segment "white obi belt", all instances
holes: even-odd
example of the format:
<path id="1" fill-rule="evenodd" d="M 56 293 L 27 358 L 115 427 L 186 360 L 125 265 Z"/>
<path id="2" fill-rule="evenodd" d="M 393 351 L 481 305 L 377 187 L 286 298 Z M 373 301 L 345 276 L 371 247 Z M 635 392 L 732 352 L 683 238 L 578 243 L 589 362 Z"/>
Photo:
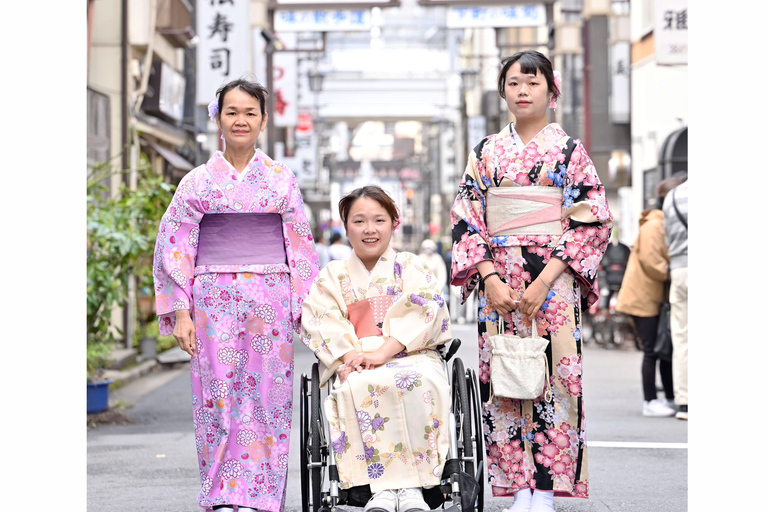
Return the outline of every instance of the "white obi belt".
<path id="1" fill-rule="evenodd" d="M 563 191 L 561 187 L 539 186 L 528 186 L 524 187 L 489 187 L 486 199 L 486 219 L 489 235 L 494 236 L 523 235 L 562 235 L 562 217 Z"/>

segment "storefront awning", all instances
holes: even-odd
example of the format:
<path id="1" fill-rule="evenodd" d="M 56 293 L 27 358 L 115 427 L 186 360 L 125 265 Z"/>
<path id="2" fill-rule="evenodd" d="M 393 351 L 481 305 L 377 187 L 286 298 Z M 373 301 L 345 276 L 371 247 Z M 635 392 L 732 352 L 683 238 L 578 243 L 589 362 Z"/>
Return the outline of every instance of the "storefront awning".
<path id="1" fill-rule="evenodd" d="M 173 151 L 157 143 L 141 138 L 141 143 L 149 146 L 166 160 L 173 168 L 183 171 L 191 171 L 195 166 Z"/>

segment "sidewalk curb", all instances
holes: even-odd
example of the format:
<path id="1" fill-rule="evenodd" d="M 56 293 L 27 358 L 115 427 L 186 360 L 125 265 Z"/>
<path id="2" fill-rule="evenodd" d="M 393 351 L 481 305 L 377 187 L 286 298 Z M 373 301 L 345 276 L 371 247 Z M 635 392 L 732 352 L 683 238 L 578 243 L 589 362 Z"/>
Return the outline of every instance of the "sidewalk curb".
<path id="1" fill-rule="evenodd" d="M 138 365 L 126 370 L 106 370 L 104 373 L 104 377 L 113 381 L 110 385 L 110 391 L 113 391 L 123 386 L 140 378 L 157 369 L 160 365 L 157 360 L 152 359 L 143 362 Z"/>

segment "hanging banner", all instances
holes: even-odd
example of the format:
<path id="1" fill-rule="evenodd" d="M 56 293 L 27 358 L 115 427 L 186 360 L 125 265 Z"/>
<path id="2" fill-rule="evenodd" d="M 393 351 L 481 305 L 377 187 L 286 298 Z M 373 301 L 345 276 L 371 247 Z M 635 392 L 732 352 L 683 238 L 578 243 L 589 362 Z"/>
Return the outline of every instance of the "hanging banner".
<path id="1" fill-rule="evenodd" d="M 294 52 L 287 52 L 276 51 L 273 55 L 273 91 L 269 91 L 271 101 L 274 101 L 274 117 L 268 121 L 273 122 L 275 126 L 282 127 L 296 126 L 298 111 L 298 54 Z M 254 69 L 256 79 L 261 85 L 266 86 L 266 42 L 261 35 L 261 29 L 253 29 Z M 297 45 L 297 33 L 275 33 L 286 49 L 294 49 Z"/>
<path id="2" fill-rule="evenodd" d="M 688 36 L 687 13 L 687 0 L 655 0 L 654 9 L 654 30 L 653 34 L 655 47 L 656 64 L 663 65 L 688 64 Z"/>
<path id="3" fill-rule="evenodd" d="M 495 6 L 449 7 L 447 12 L 446 27 L 450 29 L 455 28 L 482 28 L 505 27 L 542 26 L 547 24 L 545 4 L 531 4 L 529 5 Z"/>
<path id="4" fill-rule="evenodd" d="M 370 9 L 354 9 L 318 10 L 276 10 L 274 21 L 275 32 L 299 31 L 331 32 L 346 31 L 368 31 L 371 27 Z"/>
<path id="5" fill-rule="evenodd" d="M 611 81 L 610 104 L 610 119 L 612 123 L 630 123 L 630 74 L 631 50 L 629 42 L 618 42 L 611 45 L 609 49 L 610 55 L 610 71 Z"/>
<path id="6" fill-rule="evenodd" d="M 215 98 L 215 91 L 222 85 L 232 80 L 246 76 L 250 72 L 249 59 L 250 24 L 249 11 L 250 0 L 198 0 L 196 6 L 196 32 L 200 39 L 196 48 L 197 62 L 196 104 L 207 105 Z"/>

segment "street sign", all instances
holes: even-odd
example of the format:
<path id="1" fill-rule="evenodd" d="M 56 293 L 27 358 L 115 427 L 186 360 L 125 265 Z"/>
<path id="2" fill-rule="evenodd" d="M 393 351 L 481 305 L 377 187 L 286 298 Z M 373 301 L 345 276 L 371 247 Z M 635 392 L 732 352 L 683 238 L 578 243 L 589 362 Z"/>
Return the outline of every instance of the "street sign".
<path id="1" fill-rule="evenodd" d="M 545 6 L 541 3 L 536 4 L 496 6 L 452 6 L 447 9 L 446 27 L 450 29 L 455 28 L 479 28 L 512 27 L 542 26 L 547 24 Z"/>
<path id="2" fill-rule="evenodd" d="M 283 9 L 275 11 L 274 23 L 275 31 L 279 33 L 300 31 L 309 32 L 368 31 L 371 27 L 371 10 L 364 8 L 354 9 L 315 9 L 311 10 Z"/>
<path id="3" fill-rule="evenodd" d="M 250 70 L 248 61 L 249 43 L 249 6 L 250 0 L 233 0 L 225 2 L 197 1 L 196 31 L 200 39 L 197 48 L 197 82 L 196 104 L 207 105 L 215 98 L 216 89 L 228 82 L 246 75 Z"/>
<path id="4" fill-rule="evenodd" d="M 657 64 L 664 65 L 687 64 L 688 60 L 688 49 L 687 0 L 656 0 L 654 6 L 654 30 L 653 34 Z"/>

